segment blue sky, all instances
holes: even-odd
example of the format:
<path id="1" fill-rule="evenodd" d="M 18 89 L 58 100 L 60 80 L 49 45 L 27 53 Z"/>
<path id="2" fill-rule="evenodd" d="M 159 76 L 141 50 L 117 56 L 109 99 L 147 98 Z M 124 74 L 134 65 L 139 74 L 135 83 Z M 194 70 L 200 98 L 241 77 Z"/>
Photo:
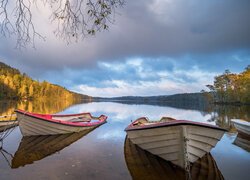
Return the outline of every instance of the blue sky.
<path id="1" fill-rule="evenodd" d="M 205 88 L 205 84 L 212 84 L 214 76 L 223 73 L 226 68 L 237 73 L 243 71 L 246 66 L 250 64 L 250 2 L 246 0 L 211 0 L 207 1 L 193 0 L 139 0 L 135 1 L 127 1 L 125 7 L 118 10 L 115 23 L 111 25 L 109 31 L 102 32 L 77 43 L 68 44 L 56 38 L 53 33 L 54 26 L 48 19 L 50 10 L 46 7 L 41 7 L 34 12 L 35 27 L 46 36 L 46 41 L 36 40 L 36 50 L 30 48 L 20 51 L 14 49 L 15 41 L 11 38 L 0 37 L 0 60 L 27 73 L 34 79 L 45 80 L 58 84 L 77 92 L 94 96 L 103 96 L 107 97 L 133 95 L 164 95 L 187 92 L 198 92 Z"/>

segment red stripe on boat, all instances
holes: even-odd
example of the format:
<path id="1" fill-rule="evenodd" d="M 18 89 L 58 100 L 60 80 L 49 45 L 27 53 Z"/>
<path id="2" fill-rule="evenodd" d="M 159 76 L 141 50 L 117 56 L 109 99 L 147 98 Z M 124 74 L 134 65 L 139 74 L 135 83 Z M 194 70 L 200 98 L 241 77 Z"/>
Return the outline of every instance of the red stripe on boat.
<path id="1" fill-rule="evenodd" d="M 94 126 L 106 122 L 107 116 L 103 115 L 99 116 L 98 118 L 94 118 L 91 114 L 92 113 L 84 113 L 74 114 L 60 115 L 42 114 L 36 113 L 32 113 L 22 110 L 19 109 L 14 111 L 28 116 L 37 118 L 37 119 L 51 122 L 61 124 L 73 126 L 79 126 L 83 127 Z M 90 115 L 91 119 L 100 120 L 96 122 L 83 123 L 79 122 L 74 122 L 59 120 L 52 119 L 52 116 L 57 117 L 78 116 L 76 115 Z"/>

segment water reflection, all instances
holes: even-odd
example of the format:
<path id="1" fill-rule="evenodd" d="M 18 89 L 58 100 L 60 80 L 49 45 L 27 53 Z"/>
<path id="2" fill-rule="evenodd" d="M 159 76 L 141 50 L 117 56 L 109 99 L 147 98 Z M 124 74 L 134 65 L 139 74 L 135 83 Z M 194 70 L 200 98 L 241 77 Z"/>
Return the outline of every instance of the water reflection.
<path id="1" fill-rule="evenodd" d="M 64 101 L 57 100 L 59 101 L 39 100 L 41 101 L 0 101 L 0 117 L 13 114 L 15 109 L 22 109 L 31 112 L 50 114 L 61 112 L 65 110 L 69 113 L 79 112 L 94 112 L 98 111 L 102 109 L 104 113 L 110 113 L 107 115 L 116 115 L 115 120 L 120 121 L 129 118 L 133 120 L 141 116 L 146 116 L 152 119 L 158 119 L 163 116 L 170 116 L 177 119 L 185 119 L 189 120 L 206 122 L 211 124 L 215 124 L 232 132 L 236 132 L 235 129 L 231 123 L 230 119 L 243 119 L 250 122 L 250 106 L 218 106 L 220 105 L 213 106 L 207 104 L 203 106 L 199 104 L 191 103 L 193 104 L 169 103 L 159 103 L 161 104 L 147 102 L 149 103 L 144 102 L 143 104 L 136 104 L 132 102 L 121 102 L 117 103 L 111 102 L 96 102 L 90 103 L 87 101 L 83 102 L 80 106 L 76 105 L 72 106 L 74 102 Z M 159 109 L 157 113 L 155 109 Z M 83 103 L 87 103 L 84 106 Z M 85 109 L 86 106 L 89 109 Z M 68 109 L 66 108 L 71 107 Z M 151 108 L 156 107 L 158 108 Z"/>
<path id="2" fill-rule="evenodd" d="M 211 152 L 221 173 L 225 179 L 233 180 L 238 179 L 245 180 L 249 179 L 247 175 L 249 171 L 250 161 L 250 153 L 247 151 L 233 144 L 237 134 L 230 124 L 230 118 L 241 118 L 249 121 L 250 111 L 249 107 L 228 107 L 228 110 L 224 107 L 218 107 L 208 108 L 204 110 L 202 108 L 198 109 L 185 107 L 185 109 L 168 106 L 143 104 L 125 104 L 109 102 L 94 102 L 90 103 L 77 104 L 69 107 L 62 105 L 51 104 L 47 106 L 46 104 L 33 104 L 31 111 L 36 111 L 42 113 L 59 113 L 63 114 L 72 113 L 89 112 L 95 114 L 104 114 L 108 116 L 108 120 L 106 124 L 96 129 L 76 142 L 69 145 L 58 153 L 50 154 L 40 160 L 36 160 L 35 163 L 24 166 L 20 163 L 16 165 L 17 169 L 11 169 L 0 155 L 0 179 L 7 180 L 24 179 L 28 176 L 32 179 L 88 179 L 132 179 L 133 175 L 127 164 L 124 154 L 124 143 L 126 135 L 124 130 L 131 121 L 141 116 L 146 116 L 152 119 L 158 119 L 163 116 L 170 116 L 177 119 L 184 119 L 198 121 L 221 126 L 233 130 L 229 133 L 226 133 L 221 140 Z M 18 127 L 5 139 L 4 148 L 13 155 L 17 154 L 22 137 Z M 8 108 L 0 105 L 0 113 L 5 113 Z M 159 159 L 155 157 L 149 161 L 155 162 Z M 207 162 L 214 162 L 209 157 Z M 165 166 L 169 167 L 170 165 L 164 161 Z M 174 173 L 180 172 L 175 167 Z M 11 106 L 13 110 L 18 106 Z M 27 102 L 22 103 L 27 107 Z M 183 176 L 183 171 L 182 174 L 177 176 Z M 171 172 L 173 173 L 173 166 Z"/>
<path id="3" fill-rule="evenodd" d="M 158 157 L 157 157 L 133 144 L 127 137 L 124 145 L 124 154 L 127 166 L 130 172 L 133 179 L 135 180 L 140 179 L 149 180 L 154 180 L 161 179 L 170 180 L 174 179 L 183 180 L 187 179 L 187 173 L 182 169 Z M 207 154 L 202 158 L 198 160 L 191 166 L 190 173 L 191 179 L 196 180 L 211 180 L 218 179 L 216 180 L 224 179 L 219 169 L 218 168 L 216 163 L 211 154 Z"/>
<path id="4" fill-rule="evenodd" d="M 62 100 L 54 101 L 56 100 L 39 100 L 29 101 L 25 100 L 27 101 L 0 101 L 0 116 L 4 116 L 13 114 L 15 109 L 21 109 L 30 112 L 42 113 L 47 114 L 53 114 L 64 110 L 70 106 L 74 105 L 74 102 L 70 101 Z M 89 101 L 84 102 L 84 101 L 80 103 L 86 103 Z"/>
<path id="5" fill-rule="evenodd" d="M 11 168 L 17 168 L 21 166 L 25 166 L 27 164 L 31 164 L 35 161 L 41 160 L 42 159 L 63 149 L 73 143 L 87 134 L 93 130 L 94 129 L 88 130 L 90 129 L 76 133 L 59 135 L 37 136 L 33 136 L 23 137 L 17 151 L 16 152 L 12 160 Z"/>
<path id="6" fill-rule="evenodd" d="M 249 152 L 250 152 L 250 136 L 247 136 L 242 134 L 238 134 L 235 139 L 233 143 L 234 144 L 237 146 L 238 146 L 244 149 Z"/>
<path id="7" fill-rule="evenodd" d="M 168 107 L 157 106 L 145 105 L 130 105 L 117 103 L 107 102 L 95 102 L 93 103 L 77 105 L 69 108 L 64 112 L 71 113 L 75 112 L 79 113 L 83 111 L 87 111 L 93 113 L 105 113 L 109 116 L 112 117 L 112 122 L 117 122 L 124 123 L 125 121 L 126 125 L 128 125 L 126 120 L 129 119 L 130 121 L 133 120 L 137 119 L 139 117 L 145 116 L 152 120 L 156 119 L 160 119 L 161 117 L 166 116 L 172 117 L 176 119 L 189 119 L 189 120 L 206 122 L 211 124 L 215 124 L 215 122 L 209 122 L 207 121 L 211 118 L 210 114 L 203 115 L 201 112 L 193 110 L 183 111 L 185 110 Z M 125 125 L 124 128 L 126 127 Z"/>
<path id="8" fill-rule="evenodd" d="M 171 107 L 175 109 L 179 109 L 183 110 L 192 111 L 192 110 L 199 111 L 202 115 L 203 116 L 211 115 L 209 121 L 215 121 L 222 126 L 226 126 L 227 127 L 232 126 L 227 124 L 229 123 L 224 123 L 224 121 L 228 121 L 227 122 L 231 119 L 244 119 L 248 121 L 250 121 L 250 106 L 248 105 L 241 105 L 243 106 L 237 105 L 218 105 L 210 104 L 205 102 L 199 103 L 201 102 L 197 102 L 189 101 L 191 102 L 183 101 L 160 102 L 154 101 L 156 102 L 145 101 L 141 102 L 129 101 L 118 101 L 118 103 L 133 105 L 149 105 L 165 107 Z"/>
<path id="9" fill-rule="evenodd" d="M 18 121 L 16 120 L 9 120 L 7 121 L 3 120 L 5 121 L 0 121 L 0 134 L 1 132 L 0 137 L 0 141 L 1 139 L 1 137 L 2 133 L 3 133 L 9 129 L 18 125 Z"/>

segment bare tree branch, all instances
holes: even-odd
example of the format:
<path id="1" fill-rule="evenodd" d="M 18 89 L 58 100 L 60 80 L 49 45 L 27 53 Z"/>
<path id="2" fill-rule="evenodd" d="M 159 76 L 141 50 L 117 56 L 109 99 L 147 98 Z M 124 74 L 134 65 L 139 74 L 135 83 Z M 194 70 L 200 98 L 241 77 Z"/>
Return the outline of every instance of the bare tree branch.
<path id="1" fill-rule="evenodd" d="M 13 33 L 14 33 L 14 28 L 12 24 L 9 19 L 7 11 L 7 8 L 8 0 L 1 0 L 0 3 L 0 21 L 1 19 L 0 28 L 0 33 L 4 36 L 10 35 L 9 36 Z"/>
<path id="2" fill-rule="evenodd" d="M 32 0 L 34 1 L 26 0 L 16 0 L 16 4 L 12 14 L 8 8 L 9 0 L 0 0 L 0 33 L 4 36 L 10 36 L 15 34 L 17 39 L 16 46 L 18 48 L 24 48 L 31 44 L 35 48 L 35 38 L 39 38 L 44 39 L 44 37 L 36 31 L 33 21 L 31 6 L 32 4 L 36 5 L 38 1 L 50 6 L 52 10 L 51 21 L 57 25 L 54 31 L 55 35 L 59 38 L 69 43 L 73 40 L 77 42 L 80 37 L 82 39 L 87 36 L 95 35 L 95 33 L 104 30 L 108 30 L 110 24 L 114 22 L 117 7 L 123 7 L 125 0 Z"/>
<path id="3" fill-rule="evenodd" d="M 35 37 L 38 36 L 38 37 L 43 39 L 45 37 L 43 37 L 37 32 L 36 31 L 34 25 L 32 21 L 31 4 L 31 3 L 29 0 L 25 2 L 25 0 L 17 0 L 16 2 L 16 6 L 14 10 L 14 16 L 16 17 L 15 28 L 15 32 L 17 36 L 17 42 L 16 47 L 19 48 L 25 48 L 27 45 L 31 43 L 34 48 L 35 46 Z"/>

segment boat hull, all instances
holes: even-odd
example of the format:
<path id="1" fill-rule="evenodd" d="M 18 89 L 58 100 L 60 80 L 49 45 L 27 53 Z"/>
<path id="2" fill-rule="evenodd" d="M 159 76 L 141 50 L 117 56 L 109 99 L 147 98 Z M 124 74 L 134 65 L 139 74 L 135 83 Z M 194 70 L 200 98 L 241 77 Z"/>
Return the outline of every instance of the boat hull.
<path id="1" fill-rule="evenodd" d="M 13 127 L 17 126 L 18 125 L 18 121 L 16 120 L 10 120 L 8 121 L 0 121 L 0 132 L 2 132 Z"/>
<path id="2" fill-rule="evenodd" d="M 230 121 L 232 121 L 235 127 L 238 131 L 240 133 L 245 135 L 250 136 L 250 122 L 245 121 L 237 119 L 233 119 Z"/>
<path id="3" fill-rule="evenodd" d="M 60 118 L 63 119 L 64 117 L 68 118 L 69 116 L 68 115 L 62 116 L 56 116 L 54 117 L 58 119 L 48 120 L 44 119 L 35 117 L 30 114 L 27 115 L 22 112 L 16 111 L 20 129 L 23 136 L 29 136 L 46 135 L 50 135 L 65 134 L 83 131 L 85 130 L 92 129 L 106 123 L 106 119 L 107 117 L 103 115 L 99 117 L 99 122 L 82 124 L 80 123 L 76 123 L 68 122 L 65 120 L 59 120 Z"/>
<path id="4" fill-rule="evenodd" d="M 127 133 L 128 137 L 133 143 L 137 145 L 141 148 L 168 161 L 170 161 L 174 164 L 179 166 L 185 168 L 188 162 L 192 163 L 202 157 L 212 149 L 222 137 L 225 131 L 206 127 L 191 125 L 176 125 L 174 126 L 163 126 L 156 128 L 152 128 L 136 130 L 128 130 Z"/>
<path id="5" fill-rule="evenodd" d="M 172 179 L 184 180 L 188 179 L 188 175 L 183 169 L 176 166 L 144 150 L 139 147 L 131 142 L 130 139 L 126 138 L 124 146 L 124 154 L 127 166 L 131 175 L 133 180 L 142 179 L 155 179 L 174 180 Z M 190 167 L 190 171 L 189 173 L 192 180 L 222 180 L 224 179 L 215 161 L 210 153 L 208 153 L 198 160 Z"/>

